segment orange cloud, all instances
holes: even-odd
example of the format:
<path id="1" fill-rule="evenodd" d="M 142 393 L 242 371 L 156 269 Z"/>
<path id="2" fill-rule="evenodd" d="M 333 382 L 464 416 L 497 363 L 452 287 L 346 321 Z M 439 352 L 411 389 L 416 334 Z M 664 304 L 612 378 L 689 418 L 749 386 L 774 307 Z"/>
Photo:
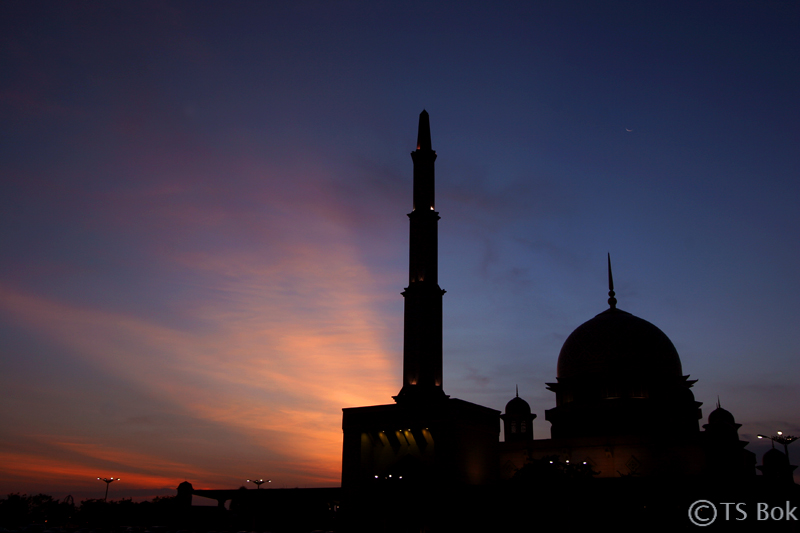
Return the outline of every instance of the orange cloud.
<path id="1" fill-rule="evenodd" d="M 111 476 L 124 478 L 126 488 L 148 489 L 175 488 L 182 481 L 179 477 L 149 474 L 127 471 L 123 469 L 116 469 L 112 472 L 104 471 L 88 464 L 54 459 L 32 454 L 0 452 L 0 460 L 3 464 L 3 472 L 2 477 L 7 483 L 12 481 L 18 485 L 27 486 L 37 484 L 45 484 L 69 491 L 75 489 L 83 489 L 96 487 L 96 477 Z"/>
<path id="2" fill-rule="evenodd" d="M 367 268 L 359 262 L 355 248 L 344 243 L 336 228 L 321 233 L 332 233 L 330 245 L 317 247 L 298 245 L 283 247 L 279 256 L 266 258 L 256 253 L 231 252 L 218 256 L 197 254 L 177 256 L 179 263 L 202 274 L 209 283 L 204 292 L 217 295 L 181 312 L 191 321 L 206 326 L 202 329 L 179 329 L 133 315 L 82 306 L 38 296 L 0 285 L 0 311 L 34 334 L 45 336 L 81 361 L 130 386 L 182 416 L 209 424 L 215 433 L 193 443 L 175 437 L 156 446 L 129 428 L 120 429 L 126 434 L 112 438 L 76 421 L 74 433 L 52 436 L 51 446 L 77 454 L 84 459 L 51 459 L 30 454 L 18 458 L 13 476 L 39 476 L 56 470 L 63 478 L 95 476 L 100 465 L 112 464 L 136 483 L 171 483 L 188 475 L 205 476 L 221 484 L 241 483 L 239 477 L 277 471 L 288 486 L 339 483 L 341 450 L 341 407 L 388 402 L 398 386 L 393 373 L 399 357 L 388 349 L 399 328 L 389 327 L 376 309 L 383 302 Z M 176 459 L 184 450 L 195 448 L 209 456 L 194 458 L 203 464 L 187 465 Z M 89 445 L 79 431 L 89 431 L 95 444 Z M 31 413 L 31 429 L 36 431 L 36 413 Z M 230 454 L 220 461 L 217 454 Z"/>

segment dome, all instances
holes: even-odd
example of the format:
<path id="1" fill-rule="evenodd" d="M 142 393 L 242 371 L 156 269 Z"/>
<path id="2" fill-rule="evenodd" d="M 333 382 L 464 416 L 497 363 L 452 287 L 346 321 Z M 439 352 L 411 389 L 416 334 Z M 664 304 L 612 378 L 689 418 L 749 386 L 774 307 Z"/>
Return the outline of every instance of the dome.
<path id="1" fill-rule="evenodd" d="M 593 378 L 601 376 L 616 378 L 643 378 L 647 380 L 682 377 L 682 369 L 679 355 L 669 338 L 656 326 L 627 312 L 612 307 L 586 322 L 573 331 L 564 343 L 558 359 L 557 370 L 557 378 Z"/>
<path id="2" fill-rule="evenodd" d="M 785 454 L 774 448 L 772 448 L 763 455 L 762 461 L 762 465 L 770 467 L 784 467 L 789 466 L 789 461 Z"/>
<path id="3" fill-rule="evenodd" d="M 529 405 L 526 401 L 521 398 L 517 396 L 508 402 L 505 408 L 505 414 L 513 416 L 527 416 L 531 414 L 531 409 Z"/>
<path id="4" fill-rule="evenodd" d="M 728 411 L 720 407 L 718 407 L 708 415 L 708 424 L 715 424 L 736 425 L 735 420 L 732 414 Z"/>

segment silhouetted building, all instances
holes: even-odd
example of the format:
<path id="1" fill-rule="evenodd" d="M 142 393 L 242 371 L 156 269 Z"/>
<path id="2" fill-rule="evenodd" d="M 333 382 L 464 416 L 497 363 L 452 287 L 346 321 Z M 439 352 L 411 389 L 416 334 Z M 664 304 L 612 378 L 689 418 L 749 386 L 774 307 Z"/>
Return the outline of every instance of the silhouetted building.
<path id="1" fill-rule="evenodd" d="M 434 162 L 428 113 L 421 112 L 416 150 L 411 154 L 414 166 L 413 205 L 410 220 L 409 284 L 405 291 L 403 385 L 393 404 L 343 409 L 342 491 L 353 529 L 404 530 L 437 522 L 433 515 L 443 516 L 441 494 L 459 494 L 463 502 L 474 502 L 478 493 L 486 505 L 493 496 L 467 487 L 484 486 L 525 473 L 523 486 L 529 491 L 531 479 L 541 475 L 544 483 L 571 478 L 617 478 L 646 480 L 665 491 L 693 479 L 705 483 L 746 482 L 754 477 L 755 456 L 738 437 L 738 427 L 732 415 L 718 405 L 700 431 L 701 403 L 696 401 L 690 387 L 696 382 L 683 373 L 680 357 L 670 339 L 655 325 L 617 308 L 609 255 L 608 264 L 609 308 L 575 329 L 565 342 L 558 357 L 556 382 L 546 384 L 556 395 L 556 406 L 544 413 L 551 426 L 552 439 L 533 439 L 534 412 L 518 394 L 507 403 L 504 413 L 447 396 L 442 389 L 442 291 L 437 282 L 437 223 L 440 217 L 435 208 Z M 792 467 L 776 453 L 764 458 L 763 474 L 777 480 L 791 479 Z M 638 486 L 616 484 L 634 498 Z M 499 442 L 499 420 L 504 422 L 504 442 Z M 506 504 L 495 500 L 495 510 Z M 529 498 L 523 492 L 511 497 Z"/>
<path id="2" fill-rule="evenodd" d="M 393 404 L 343 409 L 343 443 L 342 488 L 345 492 L 370 491 L 387 483 L 410 485 L 480 485 L 493 481 L 497 473 L 497 445 L 499 437 L 499 411 L 447 396 L 442 389 L 442 298 L 445 292 L 438 285 L 438 214 L 435 210 L 435 188 L 434 163 L 437 153 L 432 150 L 428 114 L 424 110 L 420 116 L 416 151 L 411 153 L 414 166 L 413 203 L 410 219 L 410 244 L 409 283 L 403 293 L 405 303 L 404 330 L 403 385 Z"/>
<path id="3" fill-rule="evenodd" d="M 609 308 L 576 328 L 567 338 L 558 356 L 556 381 L 546 385 L 556 396 L 555 407 L 544 412 L 551 425 L 551 439 L 534 439 L 533 424 L 536 415 L 517 390 L 503 412 L 447 396 L 442 388 L 442 290 L 438 283 L 438 213 L 435 208 L 435 153 L 431 145 L 429 115 L 424 111 L 420 114 L 416 149 L 413 153 L 413 202 L 410 220 L 409 280 L 404 292 L 403 386 L 391 404 L 343 409 L 342 489 L 197 490 L 187 481 L 178 486 L 177 508 L 187 510 L 179 517 L 192 527 L 238 528 L 292 531 L 310 527 L 339 528 L 343 531 L 449 531 L 528 530 L 534 521 L 544 529 L 567 526 L 568 531 L 604 525 L 640 530 L 642 523 L 685 526 L 687 505 L 700 497 L 727 501 L 746 496 L 752 509 L 764 494 L 771 502 L 782 505 L 787 494 L 800 493 L 791 476 L 795 468 L 784 454 L 774 448 L 763 456 L 761 483 L 755 483 L 755 454 L 746 450 L 733 415 L 718 404 L 700 431 L 701 409 L 691 390 L 694 381 L 684 374 L 680 358 L 671 340 L 655 325 L 617 308 L 609 255 L 608 262 Z M 217 500 L 217 508 L 191 508 L 193 495 Z M 504 440 L 500 443 L 500 420 L 504 425 Z"/>
<path id="4" fill-rule="evenodd" d="M 545 412 L 545 419 L 551 422 L 551 439 L 521 443 L 515 438 L 500 444 L 503 477 L 509 477 L 531 459 L 555 457 L 562 461 L 589 465 L 599 478 L 634 476 L 670 479 L 704 478 L 719 481 L 730 480 L 741 481 L 754 477 L 755 455 L 744 449 L 748 442 L 738 440 L 738 427 L 732 415 L 718 405 L 701 433 L 698 422 L 702 416 L 700 406 L 690 389 L 696 381 L 683 374 L 680 358 L 672 342 L 659 328 L 644 320 L 617 308 L 609 256 L 608 265 L 609 290 L 608 309 L 575 329 L 565 342 L 558 357 L 556 383 L 548 383 L 548 389 L 556 393 L 556 407 Z"/>

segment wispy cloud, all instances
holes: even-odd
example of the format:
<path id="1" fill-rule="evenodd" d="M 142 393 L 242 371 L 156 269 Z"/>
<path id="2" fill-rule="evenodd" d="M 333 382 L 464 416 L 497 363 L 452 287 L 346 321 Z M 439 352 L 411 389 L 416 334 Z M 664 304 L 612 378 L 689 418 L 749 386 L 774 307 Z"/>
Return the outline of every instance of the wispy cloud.
<path id="1" fill-rule="evenodd" d="M 394 355 L 387 353 L 386 326 L 373 310 L 380 299 L 370 281 L 369 271 L 354 258 L 356 252 L 339 242 L 339 246 L 311 247 L 300 245 L 282 251 L 281 258 L 265 265 L 259 255 L 185 255 L 176 259 L 211 281 L 203 293 L 213 296 L 182 312 L 193 327 L 179 328 L 129 314 L 79 306 L 0 285 L 0 310 L 33 334 L 45 336 L 91 366 L 126 383 L 169 408 L 248 441 L 247 450 L 228 449 L 231 456 L 245 451 L 252 463 L 259 448 L 263 454 L 262 469 L 283 472 L 293 484 L 333 483 L 338 482 L 341 452 L 340 408 L 385 402 L 394 391 L 392 372 Z M 131 464 L 147 464 L 147 475 L 169 478 L 187 470 L 173 462 L 150 460 L 137 454 L 135 438 L 116 449 L 109 442 L 91 446 L 66 439 L 59 445 L 93 458 L 97 467 L 113 459 L 118 468 L 129 473 Z M 47 470 L 30 457 L 31 473 Z M 71 471 L 67 463 L 61 470 Z"/>

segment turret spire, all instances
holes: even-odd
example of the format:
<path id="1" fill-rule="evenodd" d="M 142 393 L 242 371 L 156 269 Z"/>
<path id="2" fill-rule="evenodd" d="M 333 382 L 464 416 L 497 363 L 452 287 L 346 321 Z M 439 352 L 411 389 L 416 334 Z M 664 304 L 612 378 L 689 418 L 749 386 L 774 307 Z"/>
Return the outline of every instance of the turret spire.
<path id="1" fill-rule="evenodd" d="M 609 297 L 608 302 L 611 309 L 615 309 L 617 301 L 615 297 L 611 264 L 610 257 L 610 251 L 608 254 L 608 275 L 609 291 L 608 293 Z"/>

